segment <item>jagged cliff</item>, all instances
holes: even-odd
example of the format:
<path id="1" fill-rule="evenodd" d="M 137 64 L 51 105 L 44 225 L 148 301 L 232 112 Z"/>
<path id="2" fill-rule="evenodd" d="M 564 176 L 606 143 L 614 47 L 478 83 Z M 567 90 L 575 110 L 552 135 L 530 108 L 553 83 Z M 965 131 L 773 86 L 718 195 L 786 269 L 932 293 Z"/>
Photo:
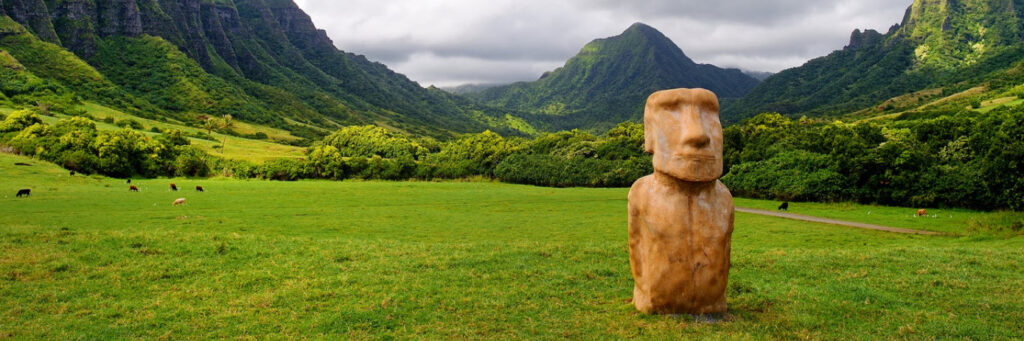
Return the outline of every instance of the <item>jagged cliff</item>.
<path id="1" fill-rule="evenodd" d="M 742 99 L 724 107 L 723 116 L 727 121 L 736 122 L 762 112 L 779 112 L 785 114 L 816 116 L 837 115 L 871 108 L 890 98 L 925 89 L 941 88 L 945 91 L 961 91 L 974 86 L 1001 87 L 1010 84 L 1019 84 L 1019 80 L 1007 78 L 1020 73 L 1007 71 L 1021 68 L 1024 57 L 1024 0 L 916 0 L 908 9 L 901 23 L 894 26 L 884 35 L 871 30 L 853 32 L 849 44 L 843 49 L 810 61 L 802 66 L 783 71 L 767 79 Z"/>
<path id="2" fill-rule="evenodd" d="M 234 99 L 254 102 L 250 109 L 237 113 L 244 119 L 282 123 L 279 116 L 327 127 L 337 124 L 379 124 L 420 134 L 432 135 L 483 130 L 489 127 L 445 93 L 422 87 L 381 64 L 368 61 L 365 57 L 338 50 L 324 32 L 316 28 L 308 16 L 291 0 L 0 0 L 0 15 L 7 15 L 40 39 L 64 47 L 88 62 L 128 91 L 170 112 L 208 111 L 215 105 L 198 101 L 179 101 L 166 98 L 169 94 L 154 94 L 150 89 L 182 88 L 191 92 L 182 95 L 226 99 L 224 94 L 241 93 L 247 97 Z M 163 43 L 173 44 L 188 59 L 144 53 L 139 46 L 159 50 Z M 178 77 L 156 77 L 151 70 L 191 69 L 194 62 L 207 76 L 189 71 Z M 227 90 L 210 88 L 208 76 L 222 80 Z M 123 55 L 123 50 L 141 51 L 145 58 Z M 159 41 L 149 40 L 146 36 L 159 37 Z M 148 84 L 163 79 L 165 84 Z M 149 73 L 147 80 L 137 78 Z"/>

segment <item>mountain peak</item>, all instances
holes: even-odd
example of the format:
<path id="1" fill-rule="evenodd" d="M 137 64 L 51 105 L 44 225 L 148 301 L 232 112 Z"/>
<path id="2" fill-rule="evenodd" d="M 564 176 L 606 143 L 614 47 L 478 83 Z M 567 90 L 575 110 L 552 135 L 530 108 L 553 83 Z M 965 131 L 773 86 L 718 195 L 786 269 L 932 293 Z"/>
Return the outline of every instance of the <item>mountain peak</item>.
<path id="1" fill-rule="evenodd" d="M 641 22 L 636 22 L 627 28 L 623 33 L 624 34 L 631 32 L 638 32 L 647 34 L 652 33 L 656 33 L 660 35 L 661 33 L 656 29 L 648 25 Z"/>
<path id="2" fill-rule="evenodd" d="M 918 66 L 935 66 L 946 68 L 973 63 L 995 49 L 1020 42 L 1022 36 L 1021 15 L 1017 10 L 1014 0 L 915 0 L 908 10 L 901 26 L 896 32 L 895 38 L 908 40 L 917 45 L 916 56 Z"/>
<path id="3" fill-rule="evenodd" d="M 639 119 L 642 115 L 644 101 L 653 91 L 676 88 L 705 88 L 724 98 L 741 97 L 757 84 L 757 80 L 735 69 L 728 70 L 709 65 L 700 65 L 689 59 L 675 43 L 656 29 L 642 23 L 634 23 L 620 35 L 591 41 L 562 67 L 547 73 L 537 81 L 494 88 L 472 95 L 490 104 L 556 116 L 558 120 L 553 125 L 558 129 L 589 128 L 608 129 L 607 123 Z"/>

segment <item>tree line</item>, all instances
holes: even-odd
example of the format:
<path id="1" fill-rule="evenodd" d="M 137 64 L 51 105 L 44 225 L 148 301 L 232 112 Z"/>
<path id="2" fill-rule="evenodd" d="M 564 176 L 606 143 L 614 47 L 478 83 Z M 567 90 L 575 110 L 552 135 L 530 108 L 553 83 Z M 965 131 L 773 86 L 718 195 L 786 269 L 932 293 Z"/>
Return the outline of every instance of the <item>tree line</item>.
<path id="1" fill-rule="evenodd" d="M 533 138 L 506 137 L 488 130 L 442 142 L 428 137 L 412 137 L 375 126 L 351 126 L 340 129 L 309 146 L 303 158 L 273 160 L 262 164 L 217 158 L 190 144 L 187 134 L 169 129 L 150 137 L 127 126 L 124 130 L 100 131 L 88 117 L 69 117 L 51 126 L 42 122 L 36 109 L 15 111 L 0 120 L 0 146 L 12 152 L 33 156 L 84 173 L 96 173 L 117 177 L 140 176 L 207 176 L 213 174 L 235 177 L 280 180 L 319 179 L 342 180 L 350 179 L 381 180 L 488 178 L 512 183 L 548 186 L 626 187 L 652 171 L 650 155 L 643 152 L 643 125 L 625 122 L 600 135 L 577 130 L 543 134 Z M 726 175 L 722 179 L 737 196 L 800 201 L 851 201 L 903 206 L 933 206 L 1024 210 L 1024 106 L 999 108 L 985 114 L 969 111 L 928 115 L 907 115 L 894 119 L 851 123 L 791 119 L 776 113 L 765 113 L 724 129 Z"/>

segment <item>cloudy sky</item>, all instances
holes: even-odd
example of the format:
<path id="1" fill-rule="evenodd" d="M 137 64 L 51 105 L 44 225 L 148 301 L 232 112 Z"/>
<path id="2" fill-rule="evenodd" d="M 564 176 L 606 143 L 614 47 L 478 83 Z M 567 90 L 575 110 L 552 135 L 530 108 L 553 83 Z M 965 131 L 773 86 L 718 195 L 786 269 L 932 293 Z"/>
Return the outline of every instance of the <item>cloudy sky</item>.
<path id="1" fill-rule="evenodd" d="M 560 66 L 593 39 L 617 35 L 635 22 L 643 22 L 661 31 L 675 42 L 692 59 L 698 62 L 755 71 L 775 72 L 795 66 L 845 46 L 853 29 L 871 28 L 884 33 L 892 25 L 899 22 L 911 0 L 541 0 L 296 0 L 319 28 L 325 29 L 338 47 L 383 63 L 423 85 L 449 86 L 470 83 L 503 83 L 536 79 L 544 72 Z"/>

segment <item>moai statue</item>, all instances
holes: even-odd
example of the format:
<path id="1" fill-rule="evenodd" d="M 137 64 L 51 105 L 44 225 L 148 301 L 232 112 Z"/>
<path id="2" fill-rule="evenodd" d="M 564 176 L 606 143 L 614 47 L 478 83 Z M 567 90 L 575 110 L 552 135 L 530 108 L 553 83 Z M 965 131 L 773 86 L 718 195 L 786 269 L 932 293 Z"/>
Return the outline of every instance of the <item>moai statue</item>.
<path id="1" fill-rule="evenodd" d="M 730 265 L 730 247 L 734 216 L 733 198 L 725 185 L 718 181 L 723 172 L 723 134 L 719 116 L 719 102 L 712 92 L 702 89 L 676 89 L 656 92 L 649 97 L 644 113 L 645 135 L 645 150 L 653 155 L 654 174 L 641 178 L 633 184 L 628 197 L 628 231 L 630 263 L 635 283 L 633 301 L 638 310 L 645 313 L 702 315 L 727 312 L 725 295 Z"/>

